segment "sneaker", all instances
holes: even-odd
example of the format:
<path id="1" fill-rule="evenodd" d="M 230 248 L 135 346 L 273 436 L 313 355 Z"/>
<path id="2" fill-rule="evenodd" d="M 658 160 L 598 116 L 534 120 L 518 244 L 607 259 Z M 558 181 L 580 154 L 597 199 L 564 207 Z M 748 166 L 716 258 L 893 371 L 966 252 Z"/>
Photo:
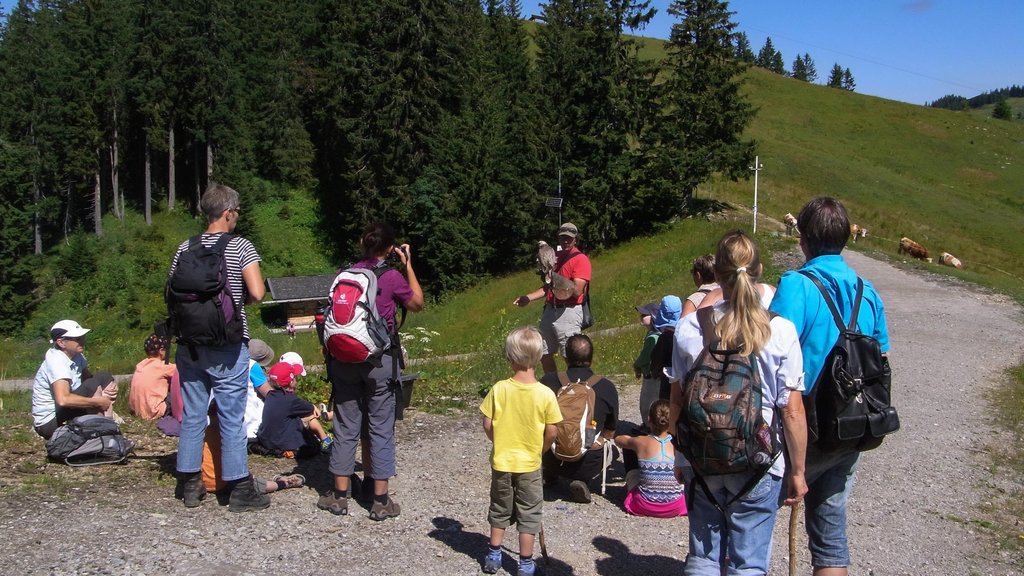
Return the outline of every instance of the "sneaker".
<path id="1" fill-rule="evenodd" d="M 320 413 L 320 420 L 324 422 L 328 422 L 331 418 L 328 418 L 328 409 L 326 403 L 320 403 L 318 406 Z"/>
<path id="2" fill-rule="evenodd" d="M 527 562 L 520 561 L 517 572 L 517 576 L 534 576 L 537 572 L 537 565 L 532 559 Z"/>
<path id="3" fill-rule="evenodd" d="M 282 482 L 284 485 L 282 489 L 297 488 L 304 486 L 306 481 L 305 477 L 300 474 L 290 474 L 286 475 L 277 475 L 272 478 L 273 483 Z"/>
<path id="4" fill-rule="evenodd" d="M 570 501 L 578 503 L 590 503 L 592 500 L 591 493 L 587 483 L 579 480 L 572 480 L 569 485 Z"/>
<path id="5" fill-rule="evenodd" d="M 491 574 L 497 573 L 502 564 L 502 554 L 500 549 L 498 550 L 489 550 L 484 560 L 482 569 L 484 573 Z"/>
<path id="6" fill-rule="evenodd" d="M 265 509 L 269 507 L 271 503 L 270 497 L 266 493 L 261 494 L 258 490 L 255 484 L 255 479 L 251 476 L 237 481 L 231 489 L 228 508 L 230 512 L 240 512 L 255 511 Z"/>
<path id="7" fill-rule="evenodd" d="M 186 508 L 194 508 L 200 506 L 201 501 L 205 498 L 207 491 L 202 479 L 202 475 L 200 471 L 195 473 L 182 473 L 179 475 L 178 482 L 176 489 L 176 497 L 180 497 L 183 501 Z"/>
<path id="8" fill-rule="evenodd" d="M 371 520 L 380 521 L 390 518 L 398 517 L 400 514 L 400 505 L 394 500 L 389 497 L 387 504 L 381 504 L 375 501 L 371 508 L 369 516 Z"/>
<path id="9" fill-rule="evenodd" d="M 320 510 L 325 510 L 335 515 L 348 515 L 348 499 L 344 494 L 330 488 L 327 492 L 318 499 L 317 506 Z"/>
<path id="10" fill-rule="evenodd" d="M 320 445 L 320 449 L 322 453 L 328 453 L 330 450 L 334 442 L 333 438 L 328 434 L 325 438 L 321 440 Z"/>

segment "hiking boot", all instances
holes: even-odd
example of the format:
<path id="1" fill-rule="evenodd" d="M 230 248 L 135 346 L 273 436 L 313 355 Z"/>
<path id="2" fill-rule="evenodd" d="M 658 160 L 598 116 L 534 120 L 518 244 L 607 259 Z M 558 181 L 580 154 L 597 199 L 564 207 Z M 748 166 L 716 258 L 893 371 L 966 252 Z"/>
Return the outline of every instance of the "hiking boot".
<path id="1" fill-rule="evenodd" d="M 182 499 L 186 508 L 194 508 L 200 506 L 201 502 L 205 497 L 207 493 L 206 488 L 202 480 L 202 475 L 200 471 L 193 473 L 183 473 L 179 474 L 176 490 L 176 496 Z"/>
<path id="2" fill-rule="evenodd" d="M 335 515 L 348 515 L 348 499 L 345 494 L 330 488 L 327 492 L 318 499 L 317 506 L 320 510 L 325 510 Z"/>
<path id="3" fill-rule="evenodd" d="M 484 560 L 482 569 L 484 573 L 491 574 L 496 574 L 502 565 L 502 554 L 500 549 L 497 550 L 489 550 Z"/>
<path id="4" fill-rule="evenodd" d="M 251 475 L 246 478 L 237 481 L 231 490 L 228 508 L 230 512 L 240 512 L 255 511 L 265 509 L 269 507 L 271 503 L 270 497 L 264 493 L 260 493 L 255 484 L 255 480 Z"/>
<path id="5" fill-rule="evenodd" d="M 375 501 L 371 508 L 369 515 L 370 519 L 377 521 L 382 521 L 389 518 L 399 517 L 400 513 L 400 505 L 394 500 L 389 498 L 387 503 L 383 504 Z"/>
<path id="6" fill-rule="evenodd" d="M 570 482 L 569 487 L 570 501 L 578 503 L 590 503 L 592 500 L 591 492 L 587 483 L 579 480 L 574 480 Z"/>

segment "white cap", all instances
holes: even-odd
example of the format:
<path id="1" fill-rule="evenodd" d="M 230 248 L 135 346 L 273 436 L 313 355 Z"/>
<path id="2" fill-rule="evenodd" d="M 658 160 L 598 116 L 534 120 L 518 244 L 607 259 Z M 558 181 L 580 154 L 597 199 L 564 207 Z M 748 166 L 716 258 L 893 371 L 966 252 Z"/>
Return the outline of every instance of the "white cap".
<path id="1" fill-rule="evenodd" d="M 304 376 L 308 375 L 304 366 L 304 362 L 300 355 L 294 352 L 287 352 L 281 355 L 280 361 L 288 363 L 294 365 L 296 365 L 302 368 L 300 375 Z"/>
<path id="2" fill-rule="evenodd" d="M 75 338 L 83 336 L 91 330 L 83 328 L 79 323 L 72 320 L 62 320 L 53 325 L 51 329 L 51 342 L 60 338 Z"/>

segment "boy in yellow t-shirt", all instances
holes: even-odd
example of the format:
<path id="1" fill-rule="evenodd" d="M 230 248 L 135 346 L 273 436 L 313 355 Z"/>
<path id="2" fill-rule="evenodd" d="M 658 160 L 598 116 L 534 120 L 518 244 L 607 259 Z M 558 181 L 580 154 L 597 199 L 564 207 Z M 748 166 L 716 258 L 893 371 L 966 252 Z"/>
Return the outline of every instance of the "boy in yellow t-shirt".
<path id="1" fill-rule="evenodd" d="M 542 356 L 543 343 L 541 335 L 535 327 L 521 327 L 513 330 L 506 339 L 505 355 L 514 373 L 511 378 L 497 382 L 491 389 L 481 404 L 484 431 L 493 444 L 491 456 L 492 471 L 488 520 L 491 526 L 489 551 L 483 562 L 483 572 L 495 574 L 502 565 L 501 546 L 506 528 L 515 520 L 519 534 L 520 558 L 517 576 L 533 576 L 536 567 L 532 557 L 535 537 L 541 528 L 543 489 L 541 458 L 543 452 L 555 440 L 555 426 L 562 418 L 554 393 L 535 379 L 534 368 Z"/>

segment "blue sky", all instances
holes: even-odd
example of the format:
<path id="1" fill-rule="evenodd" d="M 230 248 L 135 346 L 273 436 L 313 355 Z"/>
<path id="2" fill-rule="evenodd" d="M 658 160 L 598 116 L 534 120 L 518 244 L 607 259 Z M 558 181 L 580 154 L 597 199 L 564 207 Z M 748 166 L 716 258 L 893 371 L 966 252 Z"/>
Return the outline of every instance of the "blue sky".
<path id="1" fill-rule="evenodd" d="M 950 94 L 971 97 L 988 90 L 1024 84 L 1024 66 L 1019 65 L 1024 46 L 1024 0 L 866 0 L 848 1 L 826 0 L 735 0 L 728 3 L 740 30 L 746 31 L 755 54 L 769 35 L 782 55 L 788 70 L 797 54 L 810 53 L 822 82 L 835 62 L 850 69 L 856 80 L 856 92 L 919 104 Z M 659 10 L 655 20 L 639 35 L 668 38 L 673 19 L 666 10 L 670 0 L 653 0 L 652 5 Z M 540 13 L 539 0 L 523 0 L 523 18 Z M 0 0 L 7 13 L 16 0 Z"/>
<path id="2" fill-rule="evenodd" d="M 769 36 L 775 48 L 781 52 L 788 71 L 797 54 L 810 53 L 822 83 L 835 63 L 852 70 L 857 92 L 921 105 L 951 93 L 971 97 L 983 92 L 1013 85 L 1024 85 L 1024 68 L 1020 60 L 1024 50 L 1024 0 L 866 0 L 848 1 L 826 0 L 733 0 L 728 4 L 739 30 L 746 32 L 755 55 Z M 675 19 L 666 12 L 670 0 L 653 0 L 651 5 L 659 10 L 653 22 L 637 34 L 667 39 Z M 523 17 L 541 13 L 538 0 L 523 0 Z"/>

